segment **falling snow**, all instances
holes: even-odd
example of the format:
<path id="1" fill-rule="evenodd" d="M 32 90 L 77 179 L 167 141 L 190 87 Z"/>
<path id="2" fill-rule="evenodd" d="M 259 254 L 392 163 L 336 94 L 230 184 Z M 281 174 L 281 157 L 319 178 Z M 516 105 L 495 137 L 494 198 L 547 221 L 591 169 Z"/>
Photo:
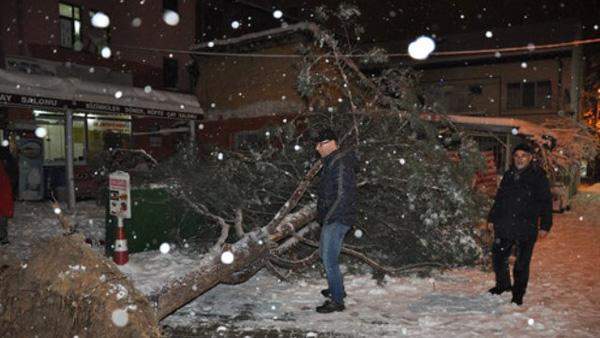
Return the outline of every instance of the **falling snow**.
<path id="1" fill-rule="evenodd" d="M 422 60 L 427 59 L 430 54 L 435 50 L 435 42 L 429 37 L 425 36 L 421 36 L 414 41 L 409 44 L 408 48 L 408 52 L 411 57 L 417 60 Z"/>
<path id="2" fill-rule="evenodd" d="M 36 137 L 41 138 L 45 138 L 47 136 L 47 132 L 46 128 L 42 127 L 37 127 L 34 132 L 36 136 Z"/>
<path id="3" fill-rule="evenodd" d="M 104 13 L 102 12 L 98 12 L 93 15 L 91 19 L 91 23 L 94 27 L 101 28 L 105 28 L 109 26 L 110 24 L 110 20 L 108 16 Z"/>
<path id="4" fill-rule="evenodd" d="M 273 17 L 277 19 L 278 19 L 282 18 L 283 14 L 284 13 L 280 10 L 275 10 L 273 13 Z"/>
<path id="5" fill-rule="evenodd" d="M 168 254 L 171 249 L 171 245 L 167 243 L 162 243 L 159 248 L 160 252 L 163 254 Z"/>
<path id="6" fill-rule="evenodd" d="M 229 264 L 233 263 L 234 259 L 234 255 L 233 254 L 231 251 L 226 251 L 222 253 L 221 258 L 221 262 L 224 264 Z"/>
<path id="7" fill-rule="evenodd" d="M 112 54 L 110 47 L 106 46 L 101 49 L 101 56 L 106 59 L 110 58 Z"/>
<path id="8" fill-rule="evenodd" d="M 180 18 L 178 13 L 171 10 L 165 10 L 162 17 L 164 22 L 168 25 L 171 26 L 176 26 L 179 24 Z"/>
<path id="9" fill-rule="evenodd" d="M 285 283 L 263 271 L 249 281 L 239 285 L 219 285 L 164 320 L 163 325 L 197 330 L 218 317 L 221 326 L 246 328 L 309 329 L 320 337 L 319 332 L 334 332 L 351 337 L 395 337 L 406 335 L 424 337 L 461 336 L 466 332 L 475 337 L 503 336 L 518 337 L 576 336 L 581 337 L 596 337 L 600 327 L 596 319 L 600 314 L 599 269 L 600 247 L 588 239 L 600 236 L 600 228 L 595 220 L 600 203 L 600 183 L 590 187 L 584 187 L 574 200 L 571 211 L 555 215 L 555 225 L 549 237 L 537 243 L 532 264 L 530 285 L 524 306 L 518 307 L 510 303 L 510 295 L 494 296 L 487 294 L 486 290 L 493 285 L 493 273 L 477 269 L 452 269 L 442 274 L 437 273 L 432 276 L 434 282 L 414 276 L 399 278 L 386 278 L 379 284 L 367 273 L 349 272 L 344 264 L 341 268 L 346 271 L 347 311 L 332 316 L 341 319 L 332 321 L 333 317 L 317 314 L 313 308 L 323 302 L 320 292 L 326 282 L 322 276 L 308 276 Z M 130 254 L 130 263 L 119 268 L 131 278 L 138 289 L 146 294 L 152 294 L 168 281 L 198 268 L 200 257 L 195 254 L 172 248 L 167 256 L 158 251 Z M 60 236 L 62 231 L 50 209 L 44 204 L 17 202 L 15 219 L 10 220 L 9 235 L 14 239 L 4 250 L 22 257 L 34 243 L 49 236 Z M 93 202 L 78 202 L 75 222 L 86 237 L 103 238 L 104 210 Z M 127 325 L 129 308 L 110 311 L 114 325 Z M 245 309 L 251 309 L 252 319 L 238 320 Z M 528 319 L 534 319 L 533 325 L 528 324 Z M 280 320 L 273 317 L 290 319 Z"/>

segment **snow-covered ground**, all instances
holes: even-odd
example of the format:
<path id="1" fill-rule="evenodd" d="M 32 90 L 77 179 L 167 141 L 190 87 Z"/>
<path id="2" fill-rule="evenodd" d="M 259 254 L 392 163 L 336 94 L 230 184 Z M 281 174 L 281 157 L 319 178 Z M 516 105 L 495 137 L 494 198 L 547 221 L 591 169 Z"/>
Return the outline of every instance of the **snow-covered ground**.
<path id="1" fill-rule="evenodd" d="M 381 285 L 367 275 L 346 275 L 347 293 L 346 312 L 319 315 L 313 309 L 324 301 L 319 292 L 326 282 L 321 276 L 284 282 L 263 271 L 242 285 L 219 285 L 164 320 L 162 324 L 185 333 L 186 337 L 208 337 L 207 327 L 215 336 L 240 337 L 263 337 L 260 333 L 270 330 L 297 333 L 289 336 L 308 337 L 343 336 L 350 337 L 400 337 L 404 336 L 435 337 L 600 337 L 600 247 L 597 243 L 600 233 L 600 184 L 583 188 L 577 196 L 570 212 L 555 215 L 555 225 L 550 236 L 536 245 L 531 270 L 530 285 L 522 307 L 510 303 L 510 295 L 492 296 L 485 291 L 493 285 L 493 273 L 477 269 L 454 269 L 425 279 L 416 277 L 389 278 Z M 156 251 L 130 255 L 130 262 L 120 269 L 132 278 L 141 291 L 150 294 L 166 281 L 181 276 L 195 268 L 199 256 L 183 248 L 171 247 L 167 254 Z M 15 217 L 10 223 L 9 231 L 11 244 L 1 249 L 24 258 L 28 256 L 32 245 L 38 240 L 63 233 L 48 203 L 17 203 Z M 97 248 L 104 231 L 104 211 L 90 201 L 77 204 L 77 213 L 70 218 Z"/>
<path id="2" fill-rule="evenodd" d="M 30 256 L 32 246 L 41 240 L 51 238 L 63 234 L 64 230 L 58 221 L 53 208 L 50 202 L 46 201 L 42 202 L 19 202 L 15 203 L 15 207 L 14 218 L 9 220 L 9 236 L 10 244 L 2 249 L 7 252 L 21 259 L 26 259 Z M 69 214 L 65 213 L 70 224 L 76 225 L 78 231 L 82 233 L 94 248 L 103 251 L 100 241 L 104 242 L 105 232 L 105 210 L 91 201 L 85 201 L 77 204 L 75 211 Z"/>
<path id="3" fill-rule="evenodd" d="M 244 328 L 300 328 L 307 332 L 337 332 L 353 337 L 570 337 L 600 337 L 600 247 L 596 241 L 600 236 L 600 193 L 583 192 L 578 195 L 572 212 L 555 215 L 555 225 L 549 237 L 537 243 L 531 268 L 531 278 L 524 305 L 520 307 L 510 303 L 510 294 L 492 296 L 485 291 L 494 285 L 493 273 L 474 269 L 456 269 L 424 279 L 415 277 L 387 278 L 385 285 L 381 286 L 367 276 L 346 275 L 347 294 L 347 311 L 327 315 L 315 313 L 314 307 L 324 301 L 319 292 L 325 284 L 324 278 L 284 284 L 264 271 L 245 284 L 232 286 L 219 285 L 163 321 L 166 326 L 200 327 L 207 322 L 223 321 L 221 329 L 233 326 Z M 577 209 L 584 209 L 586 213 L 580 213 Z"/>

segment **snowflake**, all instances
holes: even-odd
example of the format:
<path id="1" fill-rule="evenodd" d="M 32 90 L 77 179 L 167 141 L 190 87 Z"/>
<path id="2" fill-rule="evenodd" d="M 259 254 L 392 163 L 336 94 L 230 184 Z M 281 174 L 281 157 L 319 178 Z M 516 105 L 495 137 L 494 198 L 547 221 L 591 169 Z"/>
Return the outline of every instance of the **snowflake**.
<path id="1" fill-rule="evenodd" d="M 166 254 L 170 252 L 171 246 L 167 243 L 162 243 L 159 248 L 159 249 L 162 254 Z"/>
<path id="2" fill-rule="evenodd" d="M 230 251 L 224 251 L 221 256 L 221 260 L 223 264 L 229 264 L 233 263 L 234 259 L 234 256 L 232 252 Z"/>
<path id="3" fill-rule="evenodd" d="M 179 14 L 171 10 L 165 10 L 163 14 L 163 20 L 167 25 L 172 26 L 176 26 L 179 22 L 180 19 Z"/>

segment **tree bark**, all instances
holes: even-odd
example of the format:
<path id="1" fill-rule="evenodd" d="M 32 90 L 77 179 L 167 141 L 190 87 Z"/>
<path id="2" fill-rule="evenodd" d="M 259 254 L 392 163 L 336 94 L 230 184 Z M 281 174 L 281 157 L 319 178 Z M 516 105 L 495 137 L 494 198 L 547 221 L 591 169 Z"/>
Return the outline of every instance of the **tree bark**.
<path id="1" fill-rule="evenodd" d="M 277 242 L 291 235 L 314 219 L 316 214 L 316 206 L 312 203 L 305 206 L 298 211 L 288 215 L 281 220 L 271 233 L 266 226 L 245 234 L 241 239 L 230 245 L 225 245 L 221 252 L 210 251 L 198 264 L 198 268 L 179 280 L 162 288 L 158 293 L 149 297 L 154 303 L 158 318 L 162 319 L 220 283 L 240 283 L 246 281 L 262 268 L 271 256 L 271 250 L 277 248 Z M 222 263 L 220 258 L 223 251 L 231 251 L 235 257 L 233 263 L 229 264 Z"/>

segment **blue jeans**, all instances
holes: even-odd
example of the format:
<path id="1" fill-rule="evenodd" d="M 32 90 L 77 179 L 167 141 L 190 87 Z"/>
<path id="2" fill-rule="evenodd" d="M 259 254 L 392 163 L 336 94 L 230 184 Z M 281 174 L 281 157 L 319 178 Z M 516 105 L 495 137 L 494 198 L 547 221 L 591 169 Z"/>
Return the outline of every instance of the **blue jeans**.
<path id="1" fill-rule="evenodd" d="M 352 228 L 347 225 L 339 223 L 331 223 L 323 226 L 321 230 L 320 241 L 320 255 L 326 272 L 329 290 L 331 294 L 331 298 L 334 303 L 343 304 L 343 295 L 344 291 L 343 278 L 339 266 L 338 259 L 340 255 L 345 234 Z"/>

